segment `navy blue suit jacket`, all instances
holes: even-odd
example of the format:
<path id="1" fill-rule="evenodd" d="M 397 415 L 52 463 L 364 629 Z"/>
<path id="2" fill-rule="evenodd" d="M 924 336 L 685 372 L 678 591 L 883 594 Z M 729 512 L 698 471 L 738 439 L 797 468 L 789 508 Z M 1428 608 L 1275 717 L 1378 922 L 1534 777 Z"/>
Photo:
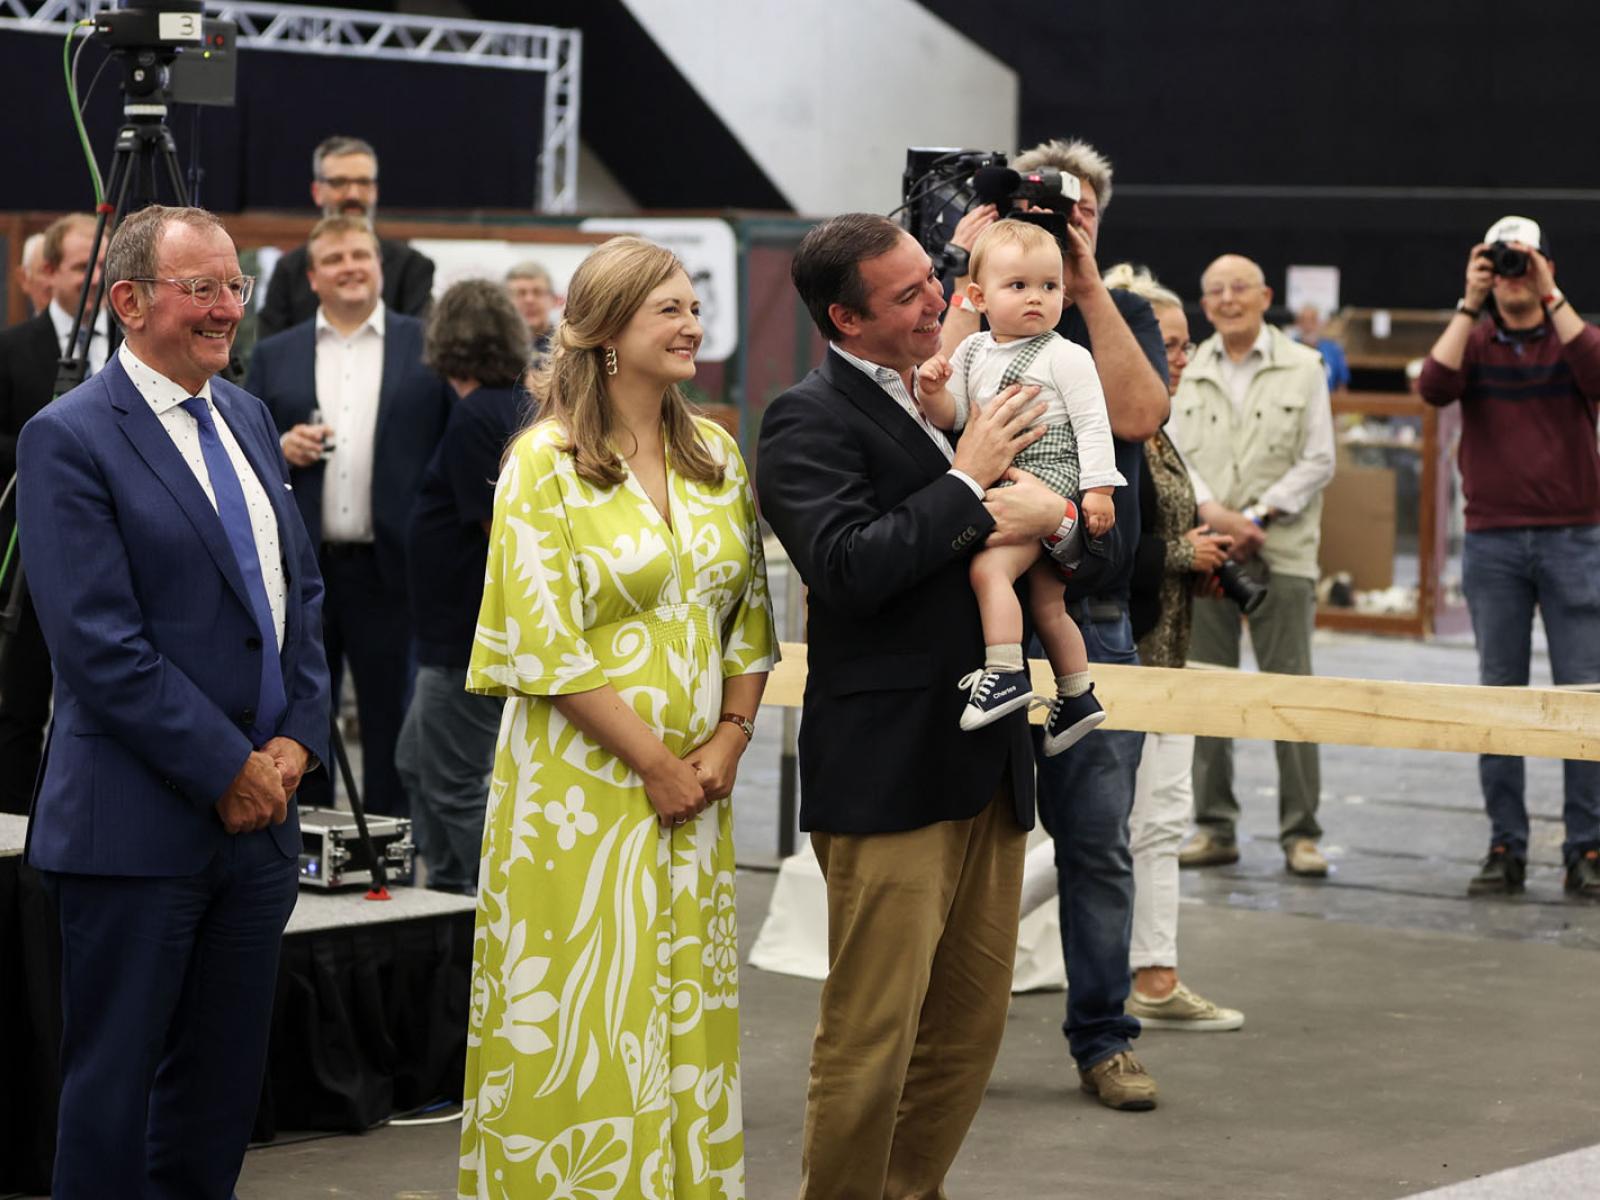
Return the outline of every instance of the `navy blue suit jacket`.
<path id="1" fill-rule="evenodd" d="M 448 383 L 423 363 L 423 322 L 386 308 L 383 365 L 375 439 L 371 503 L 376 554 L 386 587 L 401 594 L 405 592 L 405 530 L 426 468 L 443 435 L 454 394 Z M 280 433 L 307 420 L 317 404 L 315 366 L 316 334 L 314 317 L 257 344 L 251 360 L 245 389 L 264 400 Z M 324 462 L 289 470 L 304 523 L 314 545 L 320 545 Z"/>
<path id="2" fill-rule="evenodd" d="M 29 584 L 55 669 L 54 718 L 29 830 L 28 860 L 40 869 L 69 873 L 142 876 L 185 875 L 201 871 L 228 836 L 214 808 L 248 757 L 264 649 L 237 562 L 218 514 L 156 415 L 114 357 L 104 370 L 30 419 L 19 436 L 19 527 Z M 214 377 L 213 402 L 249 459 L 276 512 L 288 598 L 281 664 L 288 704 L 275 734 L 292 738 L 325 761 L 330 723 L 328 674 L 320 637 L 322 584 L 312 546 L 290 497 L 286 471 L 269 415 L 255 397 Z M 294 858 L 302 849 L 294 804 L 286 824 L 268 827 L 280 851 Z"/>

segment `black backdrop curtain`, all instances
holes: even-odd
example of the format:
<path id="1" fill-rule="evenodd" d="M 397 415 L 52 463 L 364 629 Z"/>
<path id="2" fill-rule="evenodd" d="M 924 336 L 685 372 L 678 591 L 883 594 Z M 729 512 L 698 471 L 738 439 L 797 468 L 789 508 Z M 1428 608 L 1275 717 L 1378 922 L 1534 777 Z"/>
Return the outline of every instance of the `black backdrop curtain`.
<path id="1" fill-rule="evenodd" d="M 167 119 L 186 173 L 195 160 L 204 171 L 198 200 L 219 213 L 266 208 L 308 209 L 311 151 L 323 138 L 337 133 L 364 137 L 375 145 L 381 158 L 382 206 L 393 208 L 532 208 L 536 200 L 545 76 L 538 72 L 240 49 L 236 105 L 233 109 L 173 105 Z M 0 177 L 5 179 L 3 207 L 15 210 L 89 210 L 94 198 L 64 87 L 61 36 L 0 31 L 0 71 L 14 113 L 13 136 L 0 140 Z M 121 63 L 109 62 L 88 104 L 88 129 L 103 173 L 122 117 Z M 79 73 L 80 95 L 108 54 L 97 42 L 84 51 Z"/>

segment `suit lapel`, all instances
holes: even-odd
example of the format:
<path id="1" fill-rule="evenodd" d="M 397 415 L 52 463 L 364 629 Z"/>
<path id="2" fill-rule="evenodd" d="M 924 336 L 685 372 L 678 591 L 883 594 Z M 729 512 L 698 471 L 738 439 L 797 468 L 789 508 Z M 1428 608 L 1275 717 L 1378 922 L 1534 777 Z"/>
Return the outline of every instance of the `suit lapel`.
<path id="1" fill-rule="evenodd" d="M 897 402 L 874 381 L 830 348 L 826 351 L 821 369 L 825 378 L 870 419 L 904 448 L 922 469 L 931 476 L 946 473 L 951 465 L 926 432 Z"/>
<path id="2" fill-rule="evenodd" d="M 311 411 L 321 406 L 318 393 L 316 371 L 316 358 L 317 336 L 315 320 L 306 324 L 304 331 L 295 369 L 300 378 L 298 389 L 290 389 L 287 394 L 311 397 L 311 404 L 301 413 L 296 414 L 295 421 L 309 421 Z M 323 416 L 326 421 L 328 415 L 325 410 Z"/>
<path id="3" fill-rule="evenodd" d="M 96 379 L 103 379 L 122 431 L 160 483 L 182 508 L 222 575 L 248 610 L 251 604 L 236 557 L 218 515 L 187 462 L 183 458 L 164 426 L 123 370 L 120 360 L 113 356 Z"/>
<path id="4" fill-rule="evenodd" d="M 398 323 L 393 320 L 393 314 L 386 312 L 383 342 L 382 366 L 376 423 L 374 431 L 374 457 L 373 478 L 376 483 L 384 459 L 381 450 L 385 443 L 386 430 L 394 415 L 394 394 L 403 375 L 405 365 L 403 356 L 406 348 L 401 344 L 404 334 Z"/>

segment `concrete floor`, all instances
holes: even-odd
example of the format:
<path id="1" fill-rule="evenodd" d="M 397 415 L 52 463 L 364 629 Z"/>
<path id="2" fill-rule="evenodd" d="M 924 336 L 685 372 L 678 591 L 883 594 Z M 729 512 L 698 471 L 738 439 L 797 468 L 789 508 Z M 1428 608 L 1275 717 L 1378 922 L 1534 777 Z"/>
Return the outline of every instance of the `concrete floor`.
<path id="1" fill-rule="evenodd" d="M 1593 952 L 1538 943 L 1374 926 L 1210 904 L 1190 904 L 1183 911 L 1183 949 L 1190 983 L 1248 1015 L 1242 1032 L 1206 1035 L 1151 1031 L 1137 1047 L 1162 1089 L 1161 1107 L 1149 1114 L 1112 1113 L 1078 1092 L 1059 1030 L 1061 994 L 1017 996 L 991 1091 L 950 1178 L 950 1195 L 970 1200 L 1117 1194 L 1124 1197 L 1400 1197 L 1600 1142 L 1600 1045 L 1594 996 L 1599 962 Z M 747 1187 L 752 1200 L 791 1195 L 796 1184 L 805 1070 L 818 984 L 746 969 L 743 990 Z M 453 1196 L 456 1127 L 446 1124 L 262 1148 L 250 1152 L 238 1190 L 241 1200 L 284 1200 L 315 1196 L 418 1200 Z M 747 945 L 763 914 L 774 876 L 743 871 L 739 898 Z M 1596 929 L 1600 913 L 1573 906 L 1572 919 Z M 1284 890 L 1316 891 L 1315 885 L 1284 882 Z"/>
<path id="2" fill-rule="evenodd" d="M 1389 1198 L 1477 1179 L 1450 1196 L 1556 1196 L 1550 1178 L 1577 1176 L 1592 1195 L 1596 1152 L 1497 1177 L 1494 1173 L 1600 1144 L 1600 905 L 1569 902 L 1560 891 L 1560 763 L 1529 761 L 1528 790 L 1534 831 L 1529 895 L 1517 901 L 1467 901 L 1463 889 L 1488 837 L 1470 756 L 1324 747 L 1322 817 L 1334 873 L 1321 884 L 1286 877 L 1275 842 L 1275 771 L 1270 744 L 1240 743 L 1236 760 L 1245 856 L 1235 868 L 1185 875 L 1180 948 L 1187 982 L 1248 1015 L 1242 1032 L 1210 1035 L 1150 1031 L 1136 1048 L 1162 1088 L 1161 1106 L 1151 1114 L 1113 1114 L 1079 1093 L 1059 1028 L 1063 1002 L 1059 993 L 1017 997 L 990 1093 L 949 1181 L 956 1200 L 1034 1196 Z M 806 1065 L 818 984 L 746 969 L 743 990 L 747 1189 L 752 1200 L 790 1196 L 796 1184 Z M 457 1128 L 449 1123 L 269 1146 L 250 1152 L 239 1187 L 240 1200 L 290 1200 L 324 1195 L 378 1200 L 453 1197 Z M 1477 664 L 1470 644 L 1319 635 L 1314 651 L 1320 674 L 1473 683 Z M 779 719 L 763 716 L 737 795 L 740 862 L 761 865 L 774 860 Z M 764 915 L 774 876 L 748 869 L 739 874 L 740 917 L 747 949 Z M 1541 658 L 1533 678 L 1549 681 Z"/>

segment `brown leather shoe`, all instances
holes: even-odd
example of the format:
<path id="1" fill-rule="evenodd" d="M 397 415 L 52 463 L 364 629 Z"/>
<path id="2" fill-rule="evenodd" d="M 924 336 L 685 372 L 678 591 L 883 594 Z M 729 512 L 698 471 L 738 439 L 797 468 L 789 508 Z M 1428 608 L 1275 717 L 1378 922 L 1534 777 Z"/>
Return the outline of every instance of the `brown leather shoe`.
<path id="1" fill-rule="evenodd" d="M 1079 1071 L 1081 1091 L 1097 1096 L 1100 1103 L 1112 1109 L 1124 1111 L 1147 1111 L 1155 1108 L 1157 1103 L 1157 1088 L 1154 1081 L 1130 1051 L 1123 1051 L 1097 1063 L 1087 1069 Z"/>
<path id="2" fill-rule="evenodd" d="M 1308 838 L 1302 838 L 1291 841 L 1285 849 L 1286 868 L 1293 874 L 1305 877 L 1325 877 L 1328 872 L 1328 863 L 1315 842 Z"/>
<path id="3" fill-rule="evenodd" d="M 1231 864 L 1239 861 L 1239 851 L 1236 842 L 1224 839 L 1209 831 L 1199 831 L 1180 850 L 1178 857 L 1180 868 L 1195 868 Z"/>

